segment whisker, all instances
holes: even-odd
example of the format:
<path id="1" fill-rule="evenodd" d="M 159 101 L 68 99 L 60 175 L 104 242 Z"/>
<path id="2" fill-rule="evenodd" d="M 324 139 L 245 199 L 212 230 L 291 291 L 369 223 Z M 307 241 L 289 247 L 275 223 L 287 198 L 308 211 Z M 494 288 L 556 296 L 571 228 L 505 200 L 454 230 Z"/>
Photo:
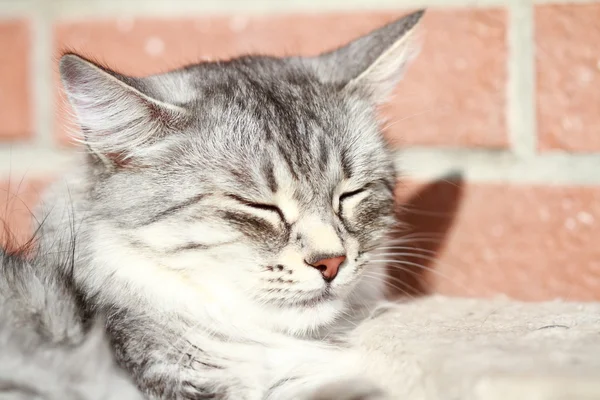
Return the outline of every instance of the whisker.
<path id="1" fill-rule="evenodd" d="M 367 272 L 369 273 L 365 273 L 365 277 L 366 276 L 370 275 L 374 277 L 381 277 L 385 278 L 384 283 L 392 288 L 400 291 L 404 294 L 412 298 L 416 298 L 416 296 L 410 293 L 404 289 L 398 286 L 391 283 L 390 281 L 398 282 L 400 284 L 404 287 L 415 292 L 419 291 L 414 287 L 400 279 L 383 273 L 376 273 L 372 271 Z"/>
<path id="2" fill-rule="evenodd" d="M 451 264 L 441 261 L 435 257 L 423 254 L 403 252 L 394 252 L 392 253 L 377 253 L 377 256 L 389 256 L 393 257 L 396 256 L 405 257 L 409 257 L 421 259 L 434 263 L 437 265 L 444 266 L 450 269 L 455 271 L 459 271 L 459 268 Z M 433 268 L 421 265 L 420 269 L 428 269 L 437 274 L 441 276 L 441 272 Z M 423 249 L 419 250 L 435 255 L 436 252 Z M 409 261 L 403 260 L 394 260 L 397 261 Z M 408 248 L 409 250 L 413 250 L 412 248 Z"/>
<path id="3" fill-rule="evenodd" d="M 437 253 L 437 252 L 432 250 L 409 246 L 388 246 L 384 247 L 378 247 L 377 250 L 410 250 L 422 252 L 427 253 L 434 255 L 438 254 Z M 378 255 L 387 254 L 397 254 L 395 253 L 381 253 L 377 252 L 376 254 Z M 401 255 L 406 254 L 404 253 L 397 253 Z"/>
<path id="4" fill-rule="evenodd" d="M 411 238 L 402 238 L 388 241 L 382 245 L 392 245 L 399 244 L 406 245 L 424 243 L 435 245 L 441 244 L 446 240 L 441 239 L 422 237 L 423 238 L 415 237 Z"/>
<path id="5" fill-rule="evenodd" d="M 392 236 L 387 240 L 392 241 L 398 241 L 402 240 L 404 241 L 418 239 L 422 239 L 439 240 L 443 239 L 447 237 L 447 235 L 441 235 L 443 234 L 436 235 L 432 233 L 423 233 L 417 232 L 409 234 L 405 232 L 397 232 L 391 234 L 396 236 Z"/>
<path id="6" fill-rule="evenodd" d="M 412 266 L 429 272 L 445 279 L 454 284 L 458 287 L 467 291 L 467 292 L 471 292 L 471 290 L 465 286 L 457 283 L 457 282 L 448 276 L 433 268 L 429 267 L 416 263 L 408 261 L 402 260 L 389 260 L 386 259 L 382 260 L 373 260 L 373 262 L 379 262 L 393 264 L 399 264 L 403 265 Z M 396 265 L 389 265 L 387 267 L 404 269 Z"/>
<path id="7" fill-rule="evenodd" d="M 409 206 L 405 205 L 399 206 L 399 212 L 402 213 L 406 212 L 412 215 L 420 215 L 425 216 L 445 218 L 454 216 L 457 213 L 453 212 L 444 212 L 432 211 L 424 210 Z"/>
<path id="8" fill-rule="evenodd" d="M 459 270 L 458 269 L 451 265 L 446 264 L 441 262 L 435 257 L 423 254 L 403 252 L 393 252 L 391 253 L 377 253 L 378 256 L 391 256 L 412 257 L 417 258 L 433 262 L 439 265 L 445 265 L 453 269 Z M 435 254 L 435 252 L 431 253 Z"/>
<path id="9" fill-rule="evenodd" d="M 420 280 L 424 277 L 423 276 L 417 272 L 412 270 L 411 269 L 400 266 L 392 266 L 395 267 L 397 269 L 404 271 L 412 275 Z M 386 276 L 390 276 L 390 278 L 392 278 L 389 274 L 385 273 L 379 273 Z M 370 273 L 375 273 L 371 271 L 370 271 Z M 379 260 L 378 260 L 375 262 L 379 262 Z"/>

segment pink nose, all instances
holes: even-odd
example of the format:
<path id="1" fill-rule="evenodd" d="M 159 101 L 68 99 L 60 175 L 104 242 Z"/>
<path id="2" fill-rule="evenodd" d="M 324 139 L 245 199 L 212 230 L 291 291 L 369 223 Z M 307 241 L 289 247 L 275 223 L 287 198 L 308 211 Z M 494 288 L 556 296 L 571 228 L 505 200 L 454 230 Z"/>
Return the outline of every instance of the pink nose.
<path id="1" fill-rule="evenodd" d="M 335 257 L 323 259 L 308 264 L 320 271 L 325 281 L 330 282 L 337 276 L 339 268 L 346 258 L 346 256 L 339 256 Z"/>

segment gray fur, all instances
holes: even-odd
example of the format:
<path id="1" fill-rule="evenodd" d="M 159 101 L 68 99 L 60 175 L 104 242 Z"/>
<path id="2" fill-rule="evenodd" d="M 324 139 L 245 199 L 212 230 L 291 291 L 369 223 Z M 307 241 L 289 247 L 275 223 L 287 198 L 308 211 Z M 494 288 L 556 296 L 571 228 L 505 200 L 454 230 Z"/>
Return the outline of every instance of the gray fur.
<path id="1" fill-rule="evenodd" d="M 85 323 L 83 313 L 67 274 L 56 274 L 56 266 L 46 264 L 43 256 L 28 261 L 17 255 L 9 255 L 0 250 L 0 398 L 8 400 L 93 400 L 142 399 L 141 395 L 124 371 L 117 366 L 101 325 Z M 70 262 L 67 255 L 64 260 L 63 270 L 68 270 Z"/>
<path id="2" fill-rule="evenodd" d="M 65 210 L 73 205 L 78 237 L 73 274 L 89 312 L 108 314 L 106 325 L 119 363 L 125 367 L 148 397 L 176 399 L 295 399 L 312 398 L 342 379 L 357 384 L 340 386 L 339 398 L 353 398 L 354 393 L 381 393 L 356 378 L 360 373 L 359 356 L 341 344 L 344 320 L 358 321 L 382 295 L 382 266 L 368 263 L 394 223 L 393 213 L 395 174 L 391 151 L 382 137 L 376 115 L 377 104 L 385 101 L 411 55 L 408 38 L 423 12 L 405 17 L 338 50 L 315 58 L 248 56 L 222 62 L 203 63 L 147 78 L 131 78 L 73 55 L 63 56 L 60 67 L 63 84 L 83 130 L 81 140 L 89 150 L 77 171 L 55 187 L 44 203 L 52 208 L 42 236 L 51 237 L 64 230 Z M 308 264 L 317 258 L 347 256 L 335 280 L 324 282 L 319 271 Z"/>

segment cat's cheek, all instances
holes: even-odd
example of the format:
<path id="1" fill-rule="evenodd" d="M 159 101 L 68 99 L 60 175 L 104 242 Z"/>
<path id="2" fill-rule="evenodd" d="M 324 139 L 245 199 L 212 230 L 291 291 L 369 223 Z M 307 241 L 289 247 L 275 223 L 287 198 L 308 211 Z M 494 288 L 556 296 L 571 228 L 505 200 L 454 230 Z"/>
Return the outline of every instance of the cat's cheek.
<path id="1" fill-rule="evenodd" d="M 352 226 L 356 237 L 360 244 L 362 249 L 367 249 L 372 247 L 389 233 L 395 224 L 396 220 L 392 211 L 393 209 L 388 202 L 383 202 L 372 208 L 363 208 L 356 214 L 356 218 Z"/>

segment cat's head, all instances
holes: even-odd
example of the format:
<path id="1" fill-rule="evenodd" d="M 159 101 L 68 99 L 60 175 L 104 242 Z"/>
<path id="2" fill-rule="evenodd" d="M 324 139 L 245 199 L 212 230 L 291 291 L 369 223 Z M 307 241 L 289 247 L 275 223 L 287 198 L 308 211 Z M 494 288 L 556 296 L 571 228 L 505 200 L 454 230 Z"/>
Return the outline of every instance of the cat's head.
<path id="1" fill-rule="evenodd" d="M 91 185 L 89 217 L 101 251 L 117 254 L 135 254 L 198 284 L 231 285 L 253 301 L 279 309 L 306 308 L 343 300 L 364 274 L 370 255 L 393 225 L 394 191 L 396 176 L 391 153 L 381 133 L 376 114 L 377 105 L 386 100 L 413 53 L 410 37 L 423 12 L 415 12 L 331 52 L 314 57 L 277 58 L 260 56 L 241 57 L 226 62 L 204 63 L 154 76 L 134 79 L 70 54 L 63 57 L 60 64 L 61 78 L 82 130 L 84 143 L 88 147 Z"/>

